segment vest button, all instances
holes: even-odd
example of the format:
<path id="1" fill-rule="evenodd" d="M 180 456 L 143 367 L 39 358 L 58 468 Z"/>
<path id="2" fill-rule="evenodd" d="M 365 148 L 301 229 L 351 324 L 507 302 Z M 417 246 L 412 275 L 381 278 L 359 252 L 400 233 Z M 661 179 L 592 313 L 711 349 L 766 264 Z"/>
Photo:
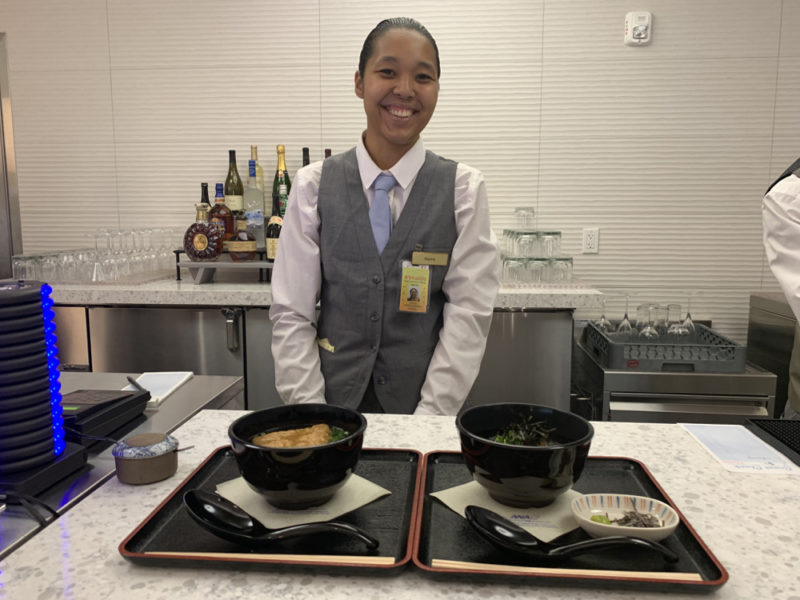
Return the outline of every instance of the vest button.
<path id="1" fill-rule="evenodd" d="M 381 276 L 377 274 L 374 274 L 372 278 L 373 283 L 378 284 L 381 282 Z"/>
<path id="2" fill-rule="evenodd" d="M 387 382 L 385 377 L 383 376 L 379 376 L 376 378 L 376 382 L 380 385 L 385 385 L 386 383 Z"/>
<path id="3" fill-rule="evenodd" d="M 369 317 L 371 321 L 376 322 L 379 320 L 379 316 L 377 312 L 373 312 Z"/>

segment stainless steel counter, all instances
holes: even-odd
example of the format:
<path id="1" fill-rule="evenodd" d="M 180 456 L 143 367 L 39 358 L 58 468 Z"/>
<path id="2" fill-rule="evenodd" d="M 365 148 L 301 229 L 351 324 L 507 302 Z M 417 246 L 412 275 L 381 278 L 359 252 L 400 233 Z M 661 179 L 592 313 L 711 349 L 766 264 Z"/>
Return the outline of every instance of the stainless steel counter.
<path id="1" fill-rule="evenodd" d="M 130 433 L 170 433 L 202 409 L 243 409 L 244 387 L 242 378 L 223 376 L 196 376 L 179 388 L 156 409 L 145 411 L 146 420 Z M 40 495 L 39 499 L 61 514 L 68 510 L 115 473 L 115 465 L 110 446 L 96 453 L 90 453 L 88 461 L 84 468 L 53 486 Z M 8 505 L 0 518 L 0 559 L 36 534 L 42 527 L 19 505 Z M 62 395 L 79 389 L 121 389 L 128 384 L 125 373 L 75 373 L 65 372 L 61 374 Z"/>
<path id="2" fill-rule="evenodd" d="M 244 376 L 246 387 L 246 408 L 258 410 L 282 403 L 274 386 L 274 368 L 270 348 L 272 330 L 267 311 L 272 299 L 268 283 L 213 283 L 197 285 L 189 281 L 161 280 L 138 284 L 53 284 L 60 358 L 65 368 L 95 371 L 133 371 L 188 370 L 202 374 Z M 499 389 L 506 399 L 567 407 L 569 402 L 572 320 L 574 310 L 601 306 L 602 293 L 588 285 L 576 281 L 562 286 L 544 285 L 521 288 L 499 288 L 486 351 L 477 380 L 466 405 L 493 402 Z M 119 338 L 128 341 L 124 346 L 118 343 Z"/>

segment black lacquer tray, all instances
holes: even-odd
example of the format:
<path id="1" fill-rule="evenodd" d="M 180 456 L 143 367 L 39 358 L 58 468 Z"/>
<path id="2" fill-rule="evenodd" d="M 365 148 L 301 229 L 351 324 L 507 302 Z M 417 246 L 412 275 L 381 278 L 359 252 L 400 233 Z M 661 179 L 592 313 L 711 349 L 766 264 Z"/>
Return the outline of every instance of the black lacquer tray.
<path id="1" fill-rule="evenodd" d="M 425 455 L 420 493 L 420 506 L 413 558 L 415 564 L 432 575 L 439 577 L 473 578 L 484 582 L 492 578 L 542 585 L 546 584 L 616 588 L 686 591 L 712 591 L 727 582 L 728 574 L 655 480 L 643 464 L 633 459 L 612 457 L 590 457 L 575 489 L 582 493 L 615 493 L 647 496 L 666 502 L 678 511 L 682 521 L 675 533 L 662 542 L 680 556 L 676 564 L 666 563 L 657 554 L 625 549 L 610 549 L 537 564 L 496 547 L 481 537 L 465 520 L 428 494 L 469 482 L 472 478 L 459 452 L 432 452 Z M 552 543 L 579 541 L 590 537 L 579 528 L 563 535 Z"/>
<path id="2" fill-rule="evenodd" d="M 363 449 L 355 473 L 388 490 L 392 493 L 337 519 L 361 527 L 379 540 L 379 549 L 369 551 L 363 543 L 348 536 L 327 533 L 284 541 L 268 549 L 251 549 L 216 537 L 194 522 L 182 504 L 183 493 L 192 487 L 215 491 L 217 484 L 238 477 L 239 473 L 231 448 L 226 446 L 217 449 L 192 473 L 120 544 L 119 551 L 125 558 L 141 564 L 158 566 L 255 567 L 277 569 L 306 568 L 310 565 L 335 572 L 346 570 L 376 574 L 397 574 L 411 559 L 414 521 L 422 461 L 421 453 L 412 450 L 380 449 Z"/>

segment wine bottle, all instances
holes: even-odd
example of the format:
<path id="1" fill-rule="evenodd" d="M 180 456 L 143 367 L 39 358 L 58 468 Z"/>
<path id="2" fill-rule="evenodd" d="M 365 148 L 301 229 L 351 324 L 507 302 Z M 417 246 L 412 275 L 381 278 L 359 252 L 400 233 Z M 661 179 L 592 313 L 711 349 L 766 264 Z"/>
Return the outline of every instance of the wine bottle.
<path id="1" fill-rule="evenodd" d="M 237 231 L 233 238 L 228 242 L 228 251 L 232 261 L 237 262 L 251 261 L 256 259 L 257 242 L 254 234 L 247 230 L 248 225 L 246 220 L 237 220 Z M 262 219 L 262 232 L 263 230 L 263 217 Z"/>
<path id="2" fill-rule="evenodd" d="M 263 191 L 258 189 L 257 184 L 257 164 L 255 160 L 251 159 L 248 164 L 248 185 L 244 192 L 243 201 L 246 224 L 246 230 L 253 235 L 258 247 L 263 248 L 265 244 Z"/>
<path id="3" fill-rule="evenodd" d="M 229 169 L 224 185 L 225 203 L 234 214 L 242 213 L 243 209 L 243 200 L 244 186 L 237 169 L 236 160 L 236 151 L 232 149 L 229 152 Z"/>
<path id="4" fill-rule="evenodd" d="M 273 185 L 273 206 L 276 195 L 280 205 L 280 215 L 282 219 L 285 215 L 286 207 L 291 187 L 290 178 L 286 169 L 285 154 L 285 145 L 277 145 L 277 167 Z"/>
<path id="5" fill-rule="evenodd" d="M 283 220 L 280 213 L 280 200 L 278 195 L 273 195 L 273 201 L 272 214 L 268 222 L 266 230 L 266 256 L 267 260 L 275 261 L 278 245 L 278 240 L 281 232 Z"/>
<path id="6" fill-rule="evenodd" d="M 216 183 L 216 189 L 215 202 L 214 206 L 210 209 L 208 217 L 210 222 L 216 225 L 220 232 L 222 239 L 226 241 L 231 239 L 235 235 L 234 221 L 234 217 L 229 207 L 227 207 L 223 193 L 223 183 Z"/>
<path id="7" fill-rule="evenodd" d="M 217 226 L 208 222 L 208 205 L 201 202 L 196 205 L 196 222 L 187 229 L 184 235 L 184 250 L 191 261 L 215 261 L 222 252 L 223 242 L 222 236 Z"/>
<path id="8" fill-rule="evenodd" d="M 310 164 L 310 152 L 308 147 L 303 147 L 302 150 L 302 166 L 306 166 L 306 165 Z"/>
<path id="9" fill-rule="evenodd" d="M 201 183 L 201 203 L 205 204 L 210 211 L 211 206 L 209 198 L 208 187 L 208 183 Z"/>

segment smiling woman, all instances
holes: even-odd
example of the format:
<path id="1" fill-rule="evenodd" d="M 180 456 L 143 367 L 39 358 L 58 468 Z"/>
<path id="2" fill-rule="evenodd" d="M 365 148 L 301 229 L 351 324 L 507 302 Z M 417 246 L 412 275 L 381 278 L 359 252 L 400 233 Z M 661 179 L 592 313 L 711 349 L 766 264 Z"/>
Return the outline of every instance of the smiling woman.
<path id="1" fill-rule="evenodd" d="M 420 136 L 433 115 L 438 100 L 440 67 L 438 47 L 427 29 L 410 18 L 382 20 L 365 39 L 355 75 L 355 94 L 363 103 L 367 126 L 354 149 L 299 170 L 291 195 L 272 278 L 273 355 L 276 369 L 276 387 L 285 403 L 326 402 L 369 412 L 456 414 L 473 385 L 482 358 L 498 285 L 497 249 L 489 221 L 488 200 L 481 172 L 425 150 Z M 413 298 L 408 290 L 413 282 L 416 291 Z M 319 320 L 314 311 L 320 299 Z"/>
<path id="2" fill-rule="evenodd" d="M 387 169 L 394 165 L 416 142 L 432 116 L 438 100 L 440 68 L 438 50 L 433 39 L 424 27 L 409 19 L 384 20 L 370 35 L 365 43 L 355 77 L 355 94 L 363 100 L 368 125 L 364 141 L 368 151 L 380 168 Z"/>

